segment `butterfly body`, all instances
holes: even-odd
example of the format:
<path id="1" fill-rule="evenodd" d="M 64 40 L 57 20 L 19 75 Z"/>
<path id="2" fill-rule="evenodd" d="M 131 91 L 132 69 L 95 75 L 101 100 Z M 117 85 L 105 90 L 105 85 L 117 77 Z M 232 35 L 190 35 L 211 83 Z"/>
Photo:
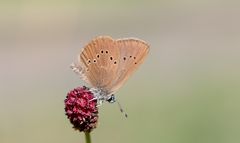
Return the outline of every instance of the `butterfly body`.
<path id="1" fill-rule="evenodd" d="M 108 103 L 112 103 L 116 102 L 116 99 L 114 94 L 109 95 L 105 93 L 105 92 L 100 89 L 96 88 L 91 88 L 90 90 L 93 94 L 95 97 L 93 100 L 97 100 L 98 101 L 98 105 L 100 105 L 105 101 L 110 102 Z"/>
<path id="2" fill-rule="evenodd" d="M 83 49 L 78 56 L 78 62 L 71 65 L 71 67 L 84 81 L 93 87 L 89 90 L 94 93 L 94 95 L 100 104 L 105 101 L 112 103 L 116 101 L 114 94 L 127 80 L 134 72 L 144 60 L 147 55 L 149 51 L 149 45 L 145 42 L 141 40 L 134 38 L 119 39 L 115 40 L 108 36 L 99 36 L 86 45 Z"/>

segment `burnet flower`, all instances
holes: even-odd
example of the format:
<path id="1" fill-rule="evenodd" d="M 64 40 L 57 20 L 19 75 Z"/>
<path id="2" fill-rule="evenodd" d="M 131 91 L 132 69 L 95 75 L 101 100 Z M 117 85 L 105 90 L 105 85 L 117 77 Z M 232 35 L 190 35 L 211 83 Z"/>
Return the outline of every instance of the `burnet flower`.
<path id="1" fill-rule="evenodd" d="M 68 93 L 66 98 L 64 102 L 65 102 L 65 111 L 68 118 L 72 124 L 74 129 L 85 132 L 91 132 L 95 127 L 96 129 L 98 118 L 98 114 L 97 101 L 95 100 L 90 100 L 94 98 L 94 97 L 93 93 L 89 91 L 89 88 L 85 87 L 79 87 L 72 90 Z"/>

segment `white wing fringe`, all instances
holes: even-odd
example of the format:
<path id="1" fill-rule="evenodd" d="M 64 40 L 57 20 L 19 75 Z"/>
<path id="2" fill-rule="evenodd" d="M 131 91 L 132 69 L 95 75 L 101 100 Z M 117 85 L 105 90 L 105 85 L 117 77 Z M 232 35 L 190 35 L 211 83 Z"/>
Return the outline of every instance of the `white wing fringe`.
<path id="1" fill-rule="evenodd" d="M 89 84 L 89 80 L 88 82 L 86 75 L 85 77 L 85 70 L 80 64 L 72 63 L 70 66 L 71 69 L 79 76 L 80 76 L 80 78 Z"/>

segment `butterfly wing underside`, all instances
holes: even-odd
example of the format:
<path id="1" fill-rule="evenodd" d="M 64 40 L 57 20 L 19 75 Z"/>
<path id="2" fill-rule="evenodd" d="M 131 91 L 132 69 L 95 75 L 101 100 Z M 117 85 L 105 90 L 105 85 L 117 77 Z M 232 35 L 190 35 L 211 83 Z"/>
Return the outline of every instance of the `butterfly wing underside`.
<path id="1" fill-rule="evenodd" d="M 106 36 L 102 36 L 96 38 L 86 45 L 83 50 L 78 57 L 78 63 L 72 65 L 73 70 L 80 75 L 83 80 L 92 86 L 103 90 L 108 94 L 116 92 L 127 80 L 132 74 L 139 66 L 144 60 L 149 50 L 149 47 L 144 41 L 135 39 L 124 39 L 114 40 L 110 37 Z"/>
<path id="2" fill-rule="evenodd" d="M 120 39 L 116 41 L 118 47 L 120 51 L 119 63 L 119 67 L 117 71 L 117 75 L 114 81 L 110 86 L 109 90 L 112 92 L 113 92 L 117 91 L 138 68 L 143 62 L 147 55 L 149 51 L 149 47 L 147 43 L 141 40 L 131 38 L 129 39 Z"/>

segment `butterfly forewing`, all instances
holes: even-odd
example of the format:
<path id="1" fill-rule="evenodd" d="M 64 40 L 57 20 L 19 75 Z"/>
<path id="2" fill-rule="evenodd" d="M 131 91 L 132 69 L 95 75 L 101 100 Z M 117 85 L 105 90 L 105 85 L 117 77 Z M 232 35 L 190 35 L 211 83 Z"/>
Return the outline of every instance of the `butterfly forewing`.
<path id="1" fill-rule="evenodd" d="M 84 80 L 92 86 L 96 88 L 102 89 L 104 91 L 108 94 L 116 92 L 125 82 L 129 77 L 139 66 L 144 60 L 149 50 L 149 46 L 144 41 L 130 38 L 128 39 L 124 39 L 114 40 L 110 37 L 106 36 L 100 36 L 93 40 L 87 45 L 83 49 L 79 56 L 79 61 L 73 69 L 77 70 L 82 76 Z"/>
<path id="2" fill-rule="evenodd" d="M 95 39 L 90 42 L 84 49 L 81 53 L 79 57 L 80 62 L 83 62 L 85 66 L 86 70 L 85 74 L 88 79 L 89 83 L 94 87 L 105 89 L 106 85 L 111 81 L 111 77 L 115 74 L 117 70 L 117 66 L 113 63 L 119 58 L 119 50 L 116 48 L 114 40 L 111 37 L 103 36 Z"/>

